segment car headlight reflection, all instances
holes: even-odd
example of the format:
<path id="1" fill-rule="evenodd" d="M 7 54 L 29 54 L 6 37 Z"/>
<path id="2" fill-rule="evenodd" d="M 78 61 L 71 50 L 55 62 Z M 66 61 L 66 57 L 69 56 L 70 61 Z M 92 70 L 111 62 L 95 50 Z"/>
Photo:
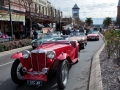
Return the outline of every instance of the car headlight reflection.
<path id="1" fill-rule="evenodd" d="M 27 59 L 30 55 L 30 51 L 26 50 L 25 49 L 22 53 L 24 59 Z"/>
<path id="2" fill-rule="evenodd" d="M 47 58 L 53 59 L 55 56 L 55 52 L 53 51 L 48 51 L 47 54 Z"/>

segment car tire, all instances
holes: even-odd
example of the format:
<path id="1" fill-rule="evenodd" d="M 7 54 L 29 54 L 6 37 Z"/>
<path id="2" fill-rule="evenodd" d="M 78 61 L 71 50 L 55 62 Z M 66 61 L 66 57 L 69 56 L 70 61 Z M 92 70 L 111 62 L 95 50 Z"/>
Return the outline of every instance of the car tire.
<path id="1" fill-rule="evenodd" d="M 23 84 L 24 80 L 23 82 L 23 79 L 18 78 L 17 73 L 18 66 L 21 64 L 19 59 L 17 59 L 13 62 L 11 70 L 11 78 L 15 84 Z M 19 72 L 23 78 L 22 65 L 20 69 L 19 67 Z"/>
<path id="2" fill-rule="evenodd" d="M 79 62 L 79 52 L 78 54 L 78 59 L 75 63 L 75 64 Z"/>
<path id="3" fill-rule="evenodd" d="M 81 49 L 80 43 L 78 47 L 79 48 L 78 51 L 79 53 Z"/>
<path id="4" fill-rule="evenodd" d="M 33 46 L 32 46 L 33 49 L 37 48 Z"/>
<path id="5" fill-rule="evenodd" d="M 78 52 L 80 52 L 81 48 L 79 43 L 78 48 Z"/>
<path id="6" fill-rule="evenodd" d="M 82 48 L 83 49 L 85 49 L 85 43 L 83 43 Z"/>
<path id="7" fill-rule="evenodd" d="M 62 60 L 64 61 L 59 61 L 57 72 L 57 82 L 59 89 L 64 89 L 66 87 L 68 79 L 69 71 L 67 60 Z"/>

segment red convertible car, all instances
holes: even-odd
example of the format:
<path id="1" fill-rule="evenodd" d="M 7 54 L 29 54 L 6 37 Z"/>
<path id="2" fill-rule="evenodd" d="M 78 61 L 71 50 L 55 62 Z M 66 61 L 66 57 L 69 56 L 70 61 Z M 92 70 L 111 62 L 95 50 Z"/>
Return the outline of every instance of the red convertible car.
<path id="1" fill-rule="evenodd" d="M 14 83 L 18 84 L 22 84 L 25 81 L 27 81 L 27 84 L 30 85 L 36 85 L 40 86 L 44 85 L 44 83 L 48 81 L 52 74 L 53 76 L 55 71 L 56 74 L 57 72 L 57 83 L 59 88 L 63 89 L 66 87 L 68 79 L 69 69 L 69 65 L 78 62 L 78 58 L 79 52 L 78 54 L 79 47 L 79 43 L 74 40 L 72 41 L 69 40 L 71 39 L 65 39 L 70 37 L 64 37 L 62 36 L 65 40 L 47 41 L 43 43 L 35 49 L 31 51 L 25 50 L 21 52 L 18 52 L 11 56 L 12 59 L 16 59 L 15 60 L 13 63 L 11 70 L 11 77 Z"/>
<path id="2" fill-rule="evenodd" d="M 87 36 L 87 40 L 98 40 L 99 42 L 99 35 L 98 31 L 92 31 L 94 32 L 89 32 Z"/>

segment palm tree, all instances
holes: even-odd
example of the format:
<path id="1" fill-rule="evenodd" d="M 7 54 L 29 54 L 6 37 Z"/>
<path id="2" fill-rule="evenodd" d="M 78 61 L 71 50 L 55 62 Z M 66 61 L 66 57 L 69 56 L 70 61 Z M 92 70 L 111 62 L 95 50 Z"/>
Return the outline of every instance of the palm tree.
<path id="1" fill-rule="evenodd" d="M 112 18 L 108 17 L 106 17 L 103 21 L 103 25 L 108 27 L 112 22 Z"/>
<path id="2" fill-rule="evenodd" d="M 86 18 L 85 23 L 89 26 L 90 26 L 94 23 L 93 22 L 92 18 Z"/>

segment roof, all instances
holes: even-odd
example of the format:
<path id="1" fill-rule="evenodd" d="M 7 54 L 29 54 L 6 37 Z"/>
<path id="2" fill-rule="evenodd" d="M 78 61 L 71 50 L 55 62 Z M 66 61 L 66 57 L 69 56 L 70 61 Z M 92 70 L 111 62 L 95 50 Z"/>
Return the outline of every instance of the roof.
<path id="1" fill-rule="evenodd" d="M 119 7 L 120 5 L 120 0 L 119 0 L 118 5 Z"/>
<path id="2" fill-rule="evenodd" d="M 77 5 L 76 3 L 72 9 L 80 9 Z"/>

